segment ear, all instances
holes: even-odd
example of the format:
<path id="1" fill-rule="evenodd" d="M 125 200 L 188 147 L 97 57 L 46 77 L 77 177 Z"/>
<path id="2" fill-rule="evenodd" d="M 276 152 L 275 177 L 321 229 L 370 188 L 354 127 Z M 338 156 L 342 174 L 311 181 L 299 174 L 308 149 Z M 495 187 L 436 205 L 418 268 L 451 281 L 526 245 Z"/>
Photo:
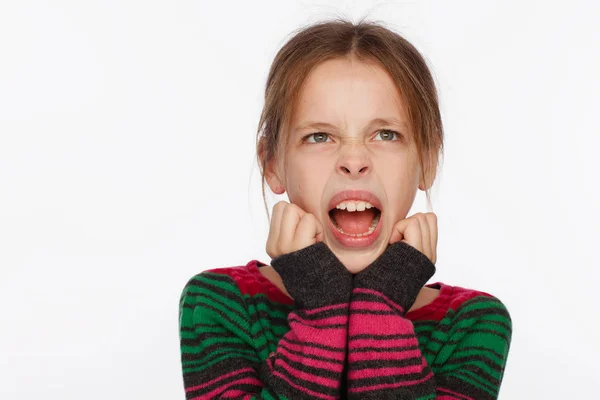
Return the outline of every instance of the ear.
<path id="1" fill-rule="evenodd" d="M 272 192 L 279 195 L 284 193 L 285 189 L 282 181 L 278 173 L 277 162 L 274 157 L 265 167 L 265 179 Z M 265 156 L 264 147 L 264 141 L 261 140 L 258 149 L 259 160 L 263 160 Z"/>
<path id="2" fill-rule="evenodd" d="M 273 160 L 267 164 L 265 174 L 265 178 L 272 192 L 279 195 L 285 193 L 285 188 L 281 179 L 279 176 L 276 166 L 276 162 Z"/>

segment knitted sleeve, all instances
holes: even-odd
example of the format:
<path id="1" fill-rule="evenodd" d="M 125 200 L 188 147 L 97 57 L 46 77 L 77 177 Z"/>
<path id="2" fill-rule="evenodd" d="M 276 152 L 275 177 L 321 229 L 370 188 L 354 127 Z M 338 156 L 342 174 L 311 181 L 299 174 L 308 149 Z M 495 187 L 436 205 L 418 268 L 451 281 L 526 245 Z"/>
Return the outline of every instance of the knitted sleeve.
<path id="1" fill-rule="evenodd" d="M 303 249 L 274 258 L 270 264 L 281 276 L 285 286 L 295 302 L 294 310 L 288 314 L 289 331 L 281 338 L 275 351 L 264 361 L 259 360 L 251 330 L 250 318 L 238 287 L 229 276 L 202 272 L 186 285 L 180 300 L 180 336 L 184 385 L 187 399 L 338 399 L 346 356 L 348 310 L 352 287 L 352 276 L 324 243 L 320 242 Z"/>
<path id="2" fill-rule="evenodd" d="M 421 352 L 413 324 L 404 315 L 414 302 L 421 288 L 435 274 L 435 266 L 426 256 L 415 248 L 403 242 L 395 242 L 375 262 L 355 276 L 350 306 L 348 349 L 348 399 L 497 399 L 510 343 L 512 326 L 508 312 L 501 302 L 493 296 L 477 296 L 467 301 L 447 324 L 443 332 L 434 332 L 432 338 L 440 347 L 435 360 L 436 376 Z"/>

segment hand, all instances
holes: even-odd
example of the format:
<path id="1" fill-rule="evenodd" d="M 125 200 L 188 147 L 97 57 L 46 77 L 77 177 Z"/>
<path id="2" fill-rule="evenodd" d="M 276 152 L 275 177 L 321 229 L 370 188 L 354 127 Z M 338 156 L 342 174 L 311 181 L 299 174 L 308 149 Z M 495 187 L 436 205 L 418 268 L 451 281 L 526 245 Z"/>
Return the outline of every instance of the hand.
<path id="1" fill-rule="evenodd" d="M 266 252 L 272 259 L 280 255 L 290 253 L 312 245 L 323 240 L 323 227 L 313 214 L 307 213 L 295 204 L 284 201 L 280 201 L 274 205 L 269 233 L 266 248 Z"/>
<path id="2" fill-rule="evenodd" d="M 418 250 L 429 258 L 434 265 L 436 261 L 436 251 L 438 234 L 437 217 L 435 214 L 431 213 L 417 213 L 410 217 L 399 221 L 393 228 L 389 244 L 401 241 L 410 245 Z"/>

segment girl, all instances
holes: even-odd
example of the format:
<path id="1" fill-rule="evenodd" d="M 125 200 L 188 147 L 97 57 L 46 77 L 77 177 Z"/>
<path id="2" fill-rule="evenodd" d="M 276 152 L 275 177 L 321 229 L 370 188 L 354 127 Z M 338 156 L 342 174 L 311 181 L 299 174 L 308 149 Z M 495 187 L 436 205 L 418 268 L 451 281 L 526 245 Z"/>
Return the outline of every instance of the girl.
<path id="1" fill-rule="evenodd" d="M 401 36 L 376 23 L 338 20 L 315 24 L 297 32 L 279 51 L 269 73 L 257 138 L 257 152 L 263 179 L 274 193 L 287 193 L 290 203 L 281 201 L 274 205 L 266 248 L 271 265 L 253 259 L 245 265 L 207 270 L 189 279 L 180 298 L 180 341 L 184 385 L 187 399 L 497 399 L 504 372 L 512 333 L 511 317 L 501 300 L 487 293 L 439 282 L 426 284 L 436 271 L 437 221 L 434 213 L 419 213 L 407 218 L 418 188 L 429 194 L 444 141 L 435 85 L 421 54 Z"/>

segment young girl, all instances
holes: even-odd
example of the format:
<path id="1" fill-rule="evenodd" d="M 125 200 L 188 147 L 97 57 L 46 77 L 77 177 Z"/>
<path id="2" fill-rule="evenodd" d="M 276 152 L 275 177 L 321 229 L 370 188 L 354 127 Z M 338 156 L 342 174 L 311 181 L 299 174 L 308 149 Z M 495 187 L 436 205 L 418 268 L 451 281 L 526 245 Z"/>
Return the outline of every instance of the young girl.
<path id="1" fill-rule="evenodd" d="M 180 299 L 180 336 L 183 379 L 187 399 L 497 399 L 513 332 L 509 312 L 499 299 L 487 293 L 440 282 L 425 284 L 436 272 L 437 220 L 434 213 L 418 213 L 407 218 L 418 188 L 429 195 L 444 140 L 435 84 L 421 54 L 401 36 L 376 23 L 338 20 L 312 25 L 296 33 L 277 54 L 269 73 L 257 139 L 257 151 L 263 179 L 275 194 L 287 193 L 290 201 L 274 204 L 266 250 L 272 259 L 270 265 L 253 259 L 245 265 L 206 270 L 188 280 Z"/>

